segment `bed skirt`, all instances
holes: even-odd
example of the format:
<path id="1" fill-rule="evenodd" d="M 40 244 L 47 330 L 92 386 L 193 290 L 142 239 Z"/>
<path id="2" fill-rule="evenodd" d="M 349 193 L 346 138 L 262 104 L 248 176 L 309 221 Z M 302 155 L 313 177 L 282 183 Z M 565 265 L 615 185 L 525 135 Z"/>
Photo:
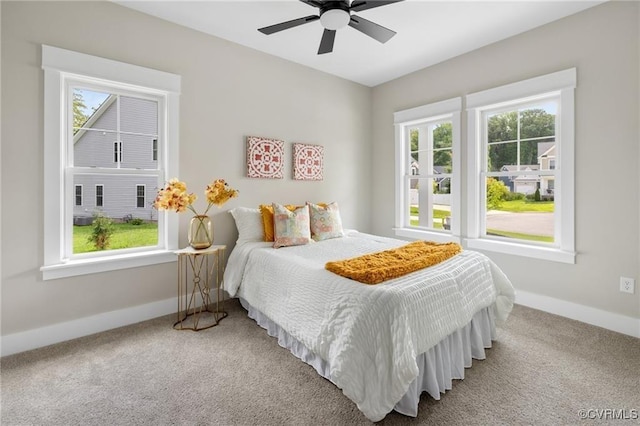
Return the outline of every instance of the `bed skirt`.
<path id="1" fill-rule="evenodd" d="M 440 394 L 452 388 L 452 380 L 457 379 L 464 379 L 464 369 L 471 367 L 472 359 L 485 360 L 485 349 L 490 347 L 496 335 L 492 305 L 477 312 L 469 323 L 446 337 L 433 347 L 416 357 L 419 370 L 418 376 L 409 386 L 408 390 L 399 402 L 395 405 L 394 410 L 404 415 L 416 417 L 421 393 L 426 392 L 436 400 L 440 400 Z M 273 337 L 277 337 L 279 345 L 287 349 L 300 359 L 313 367 L 323 377 L 331 381 L 330 368 L 329 363 L 312 352 L 278 325 L 243 299 L 239 298 L 242 305 L 248 312 L 248 316 L 253 319 Z"/>

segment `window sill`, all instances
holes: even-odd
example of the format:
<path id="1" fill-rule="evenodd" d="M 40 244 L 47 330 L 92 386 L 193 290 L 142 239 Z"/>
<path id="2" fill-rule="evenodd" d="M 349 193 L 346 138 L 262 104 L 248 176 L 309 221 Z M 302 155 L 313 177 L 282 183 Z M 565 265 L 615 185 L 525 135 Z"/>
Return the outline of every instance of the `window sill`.
<path id="1" fill-rule="evenodd" d="M 562 263 L 575 264 L 576 253 L 562 250 L 555 247 L 545 247 L 501 241 L 497 241 L 485 239 L 465 239 L 466 247 L 470 249 L 476 249 L 526 257 Z"/>
<path id="2" fill-rule="evenodd" d="M 451 242 L 455 242 L 460 243 L 460 238 L 452 235 L 448 233 L 435 231 L 415 229 L 416 228 L 394 228 L 395 235 L 401 237 L 410 238 L 433 241 L 442 243 Z"/>
<path id="3" fill-rule="evenodd" d="M 178 259 L 173 251 L 161 250 L 143 252 L 131 254 L 76 260 L 71 260 L 57 264 L 44 266 L 40 268 L 42 274 L 43 280 L 49 280 L 95 273 L 104 272 L 170 262 L 174 262 Z"/>

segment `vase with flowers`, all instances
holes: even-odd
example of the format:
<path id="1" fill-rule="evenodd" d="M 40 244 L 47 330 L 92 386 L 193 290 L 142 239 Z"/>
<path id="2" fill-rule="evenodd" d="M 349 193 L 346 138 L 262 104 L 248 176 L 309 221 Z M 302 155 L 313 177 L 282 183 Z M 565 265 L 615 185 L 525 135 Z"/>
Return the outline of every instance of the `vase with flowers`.
<path id="1" fill-rule="evenodd" d="M 238 191 L 232 188 L 222 179 L 216 179 L 206 187 L 205 194 L 208 203 L 206 208 L 201 215 L 195 209 L 193 204 L 198 197 L 193 193 L 188 193 L 186 184 L 175 178 L 170 180 L 166 186 L 159 190 L 153 206 L 160 210 L 173 210 L 179 213 L 188 210 L 192 211 L 195 215 L 190 222 L 188 234 L 188 238 L 190 246 L 196 249 L 204 249 L 210 247 L 213 243 L 213 228 L 211 220 L 207 214 L 210 209 L 213 205 L 220 207 L 226 203 L 231 198 L 237 197 Z"/>

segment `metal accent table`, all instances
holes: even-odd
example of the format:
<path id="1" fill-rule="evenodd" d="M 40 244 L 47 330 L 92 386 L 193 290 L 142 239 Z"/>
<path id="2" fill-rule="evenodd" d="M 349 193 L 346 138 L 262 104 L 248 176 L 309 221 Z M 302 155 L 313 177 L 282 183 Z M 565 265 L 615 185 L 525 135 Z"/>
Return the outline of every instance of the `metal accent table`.
<path id="1" fill-rule="evenodd" d="M 178 256 L 178 306 L 177 319 L 172 328 L 179 330 L 189 330 L 198 331 L 216 326 L 227 314 L 223 309 L 224 302 L 221 298 L 223 267 L 226 249 L 226 245 L 213 245 L 208 248 L 198 250 L 188 247 L 175 252 Z M 213 282 L 216 293 L 215 310 L 212 310 L 211 293 Z"/>

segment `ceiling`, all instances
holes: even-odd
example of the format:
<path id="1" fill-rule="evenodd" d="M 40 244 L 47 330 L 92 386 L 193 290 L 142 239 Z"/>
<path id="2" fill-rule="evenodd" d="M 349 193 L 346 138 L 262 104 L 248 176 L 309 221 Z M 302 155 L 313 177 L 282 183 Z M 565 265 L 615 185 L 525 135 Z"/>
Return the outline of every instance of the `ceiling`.
<path id="1" fill-rule="evenodd" d="M 274 1 L 269 0 L 147 1 L 114 0 L 118 4 L 276 56 L 368 86 L 374 86 L 556 20 L 602 3 L 604 0 L 584 1 L 578 0 L 560 1 L 556 0 L 446 1 L 410 0 L 353 13 L 397 32 L 387 43 L 382 44 L 349 26 L 337 31 L 333 53 L 316 55 L 323 32 L 320 20 L 269 35 L 258 32 L 258 28 L 318 13 L 318 9 L 296 0 Z"/>

